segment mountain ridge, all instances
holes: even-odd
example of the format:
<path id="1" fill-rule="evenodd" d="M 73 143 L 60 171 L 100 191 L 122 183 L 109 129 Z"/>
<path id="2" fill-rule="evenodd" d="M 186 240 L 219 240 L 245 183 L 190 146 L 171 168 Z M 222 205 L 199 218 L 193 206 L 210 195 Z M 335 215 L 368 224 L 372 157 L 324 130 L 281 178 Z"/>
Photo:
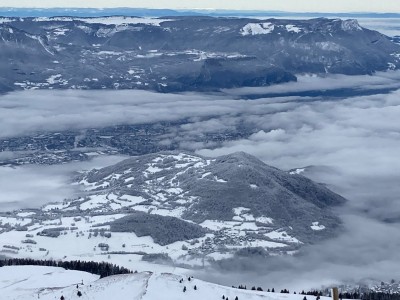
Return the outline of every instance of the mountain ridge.
<path id="1" fill-rule="evenodd" d="M 80 18 L 76 17 L 0 18 L 0 44 L 3 61 L 0 65 L 0 70 L 7 76 L 0 79 L 6 87 L 2 91 L 24 89 L 146 89 L 160 92 L 209 91 L 246 86 L 262 86 L 296 81 L 296 74 L 344 74 L 348 75 L 367 74 L 400 68 L 400 46 L 384 35 L 362 27 L 354 20 L 327 19 L 295 20 L 240 18 L 217 18 L 201 16 L 181 17 L 183 16 L 161 18 L 107 17 Z M 32 57 L 32 52 L 41 54 L 26 61 L 25 57 Z"/>
<path id="2" fill-rule="evenodd" d="M 390 12 L 383 13 L 369 12 L 347 12 L 343 13 L 327 12 L 296 12 L 284 11 L 236 10 L 227 10 L 217 9 L 213 10 L 201 9 L 188 9 L 184 10 L 170 9 L 133 8 L 128 7 L 110 8 L 101 8 L 103 9 L 90 8 L 18 8 L 4 7 L 0 9 L 0 16 L 9 17 L 61 16 L 80 16 L 84 17 L 93 16 L 100 16 L 119 15 L 132 16 L 132 15 L 144 17 L 150 16 L 155 17 L 178 15 L 178 16 L 185 15 L 221 16 L 283 16 L 318 17 L 341 17 L 354 18 L 358 17 L 371 18 L 396 18 L 400 17 L 400 13 Z"/>

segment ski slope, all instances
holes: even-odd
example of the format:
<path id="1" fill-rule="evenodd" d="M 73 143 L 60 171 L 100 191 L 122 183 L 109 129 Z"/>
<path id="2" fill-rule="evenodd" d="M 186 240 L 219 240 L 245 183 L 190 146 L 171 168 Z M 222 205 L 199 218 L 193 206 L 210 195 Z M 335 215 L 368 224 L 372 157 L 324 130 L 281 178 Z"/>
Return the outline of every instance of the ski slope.
<path id="1" fill-rule="evenodd" d="M 1 299 L 14 300 L 28 300 L 35 299 L 50 300 L 61 299 L 62 295 L 65 300 L 76 299 L 89 300 L 108 300 L 112 299 L 135 300 L 203 300 L 222 299 L 222 295 L 227 299 L 235 300 L 236 296 L 240 300 L 302 300 L 304 296 L 302 295 L 271 293 L 237 289 L 218 285 L 202 281 L 194 278 L 168 273 L 160 273 L 144 272 L 133 274 L 112 276 L 100 279 L 95 275 L 78 271 L 68 271 L 61 268 L 34 266 L 11 266 L 0 268 L 0 281 Z M 315 300 L 314 296 L 307 296 L 307 300 Z M 321 297 L 321 300 L 328 300 L 328 297 Z M 77 296 L 79 290 L 82 296 Z"/>

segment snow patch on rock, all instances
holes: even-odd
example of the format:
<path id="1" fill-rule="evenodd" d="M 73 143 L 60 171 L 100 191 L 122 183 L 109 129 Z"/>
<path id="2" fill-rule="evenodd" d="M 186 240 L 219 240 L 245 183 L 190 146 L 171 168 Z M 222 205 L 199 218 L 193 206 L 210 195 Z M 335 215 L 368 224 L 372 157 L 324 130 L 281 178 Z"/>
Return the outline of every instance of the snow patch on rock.
<path id="1" fill-rule="evenodd" d="M 295 25 L 288 24 L 290 25 L 286 25 L 285 27 L 288 32 L 300 33 L 303 30 Z"/>
<path id="2" fill-rule="evenodd" d="M 246 25 L 242 28 L 240 33 L 244 36 L 253 35 L 262 35 L 269 34 L 273 32 L 275 28 L 275 25 L 269 22 L 264 22 L 266 23 L 250 23 Z"/>
<path id="3" fill-rule="evenodd" d="M 316 231 L 320 231 L 325 229 L 326 227 L 323 225 L 319 224 L 319 222 L 313 222 L 311 226 L 310 226 L 312 230 Z"/>

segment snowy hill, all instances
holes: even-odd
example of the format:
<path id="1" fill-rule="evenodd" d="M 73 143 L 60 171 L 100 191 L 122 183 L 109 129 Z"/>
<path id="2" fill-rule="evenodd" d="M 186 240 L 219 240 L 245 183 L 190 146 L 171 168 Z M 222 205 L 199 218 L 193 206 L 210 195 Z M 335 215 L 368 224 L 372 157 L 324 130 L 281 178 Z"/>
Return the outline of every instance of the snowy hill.
<path id="1" fill-rule="evenodd" d="M 400 68 L 400 46 L 384 35 L 360 26 L 356 20 L 326 19 L 322 18 L 309 20 L 282 20 L 274 19 L 262 20 L 245 18 L 179 17 L 146 18 L 122 17 L 95 17 L 91 18 L 73 17 L 0 18 L 0 74 L 8 74 L 0 77 L 0 91 L 27 89 L 124 89 L 129 88 L 153 90 L 163 92 L 190 91 L 206 91 L 245 86 L 262 86 L 296 80 L 296 74 L 366 74 Z"/>
<path id="2" fill-rule="evenodd" d="M 142 269 L 139 262 L 161 262 L 166 264 L 203 266 L 216 260 L 241 256 L 280 254 L 292 254 L 305 245 L 333 237 L 340 232 L 340 220 L 331 212 L 332 207 L 342 204 L 345 200 L 325 187 L 297 174 L 291 174 L 266 165 L 254 157 L 244 153 L 237 153 L 212 159 L 188 153 L 166 152 L 130 158 L 110 167 L 81 173 L 75 179 L 75 184 L 82 188 L 82 197 L 46 205 L 41 210 L 26 210 L 0 214 L 0 243 L 4 245 L 0 252 L 12 257 L 101 260 L 107 257 L 110 261 L 129 266 L 134 269 Z"/>
<path id="3" fill-rule="evenodd" d="M 79 283 L 90 283 L 96 281 L 99 277 L 98 275 L 94 275 L 86 272 L 67 270 L 62 268 L 38 266 L 6 266 L 4 267 L 0 267 L 0 287 L 1 293 L 0 298 L 9 300 L 14 299 L 37 299 L 39 294 L 53 290 L 56 291 L 68 286 L 75 286 Z"/>
<path id="4" fill-rule="evenodd" d="M 35 299 L 50 300 L 59 300 L 63 295 L 66 300 L 74 299 L 99 300 L 119 299 L 140 300 L 187 300 L 222 299 L 222 295 L 229 300 L 254 300 L 302 300 L 304 296 L 300 295 L 271 293 L 257 291 L 241 290 L 222 286 L 206 282 L 193 278 L 177 275 L 169 273 L 157 273 L 147 272 L 125 275 L 116 275 L 96 280 L 96 276 L 83 272 L 69 271 L 59 268 L 28 266 L 0 267 L 0 282 L 1 296 L 8 300 L 30 300 Z M 314 300 L 314 296 L 307 296 L 309 300 Z M 321 297 L 321 300 L 328 300 L 328 297 Z M 82 294 L 79 298 L 78 291 Z"/>

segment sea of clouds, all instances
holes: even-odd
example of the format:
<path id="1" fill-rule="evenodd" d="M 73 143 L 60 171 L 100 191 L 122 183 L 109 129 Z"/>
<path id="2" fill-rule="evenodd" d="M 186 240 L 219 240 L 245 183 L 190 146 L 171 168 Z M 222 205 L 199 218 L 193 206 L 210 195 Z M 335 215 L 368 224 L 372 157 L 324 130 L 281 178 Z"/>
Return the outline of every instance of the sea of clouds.
<path id="1" fill-rule="evenodd" d="M 160 143 L 178 142 L 180 148 L 213 157 L 239 151 L 244 151 L 254 155 L 266 163 L 286 170 L 314 165 L 306 175 L 317 181 L 326 183 L 332 189 L 348 198 L 348 204 L 337 210 L 345 225 L 345 231 L 338 237 L 317 245 L 307 247 L 301 256 L 250 264 L 251 268 L 234 267 L 229 273 L 216 269 L 214 277 L 207 273 L 208 279 L 227 284 L 246 283 L 264 286 L 303 288 L 344 280 L 376 278 L 382 280 L 400 277 L 400 200 L 400 157 L 400 72 L 389 72 L 366 76 L 328 76 L 324 78 L 309 76 L 300 76 L 298 82 L 263 88 L 247 88 L 225 91 L 218 94 L 160 94 L 144 91 L 30 91 L 16 92 L 0 96 L 0 138 L 4 139 L 46 131 L 78 130 L 122 124 L 137 124 L 185 120 L 182 124 L 160 139 Z M 108 165 L 123 159 L 104 157 L 92 162 L 68 164 L 63 166 L 27 166 L 14 168 L 0 167 L 0 207 L 3 211 L 17 207 L 36 206 L 74 196 L 77 191 L 69 186 L 70 175 L 75 171 Z M 241 138 L 217 144 L 208 143 L 202 139 L 207 133 L 233 131 L 243 126 L 249 130 L 249 134 Z M 344 97 L 302 96 L 285 96 L 289 90 L 293 94 L 329 89 L 340 90 L 344 88 L 359 91 L 361 96 Z M 13 152 L 1 152 L 0 159 L 13 158 Z M 245 99 L 248 94 L 260 96 L 252 100 Z M 378 91 L 371 94 L 363 94 L 369 90 Z"/>

